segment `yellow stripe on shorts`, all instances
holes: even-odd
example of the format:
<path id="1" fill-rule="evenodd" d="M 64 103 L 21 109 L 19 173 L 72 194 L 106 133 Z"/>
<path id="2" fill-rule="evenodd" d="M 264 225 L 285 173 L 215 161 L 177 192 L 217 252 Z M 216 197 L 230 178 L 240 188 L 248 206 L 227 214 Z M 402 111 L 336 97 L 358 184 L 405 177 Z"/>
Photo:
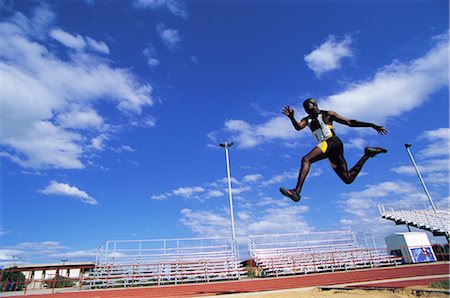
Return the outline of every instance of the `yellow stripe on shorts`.
<path id="1" fill-rule="evenodd" d="M 323 141 L 316 146 L 319 147 L 324 154 L 327 150 L 328 149 L 328 145 L 327 141 Z"/>

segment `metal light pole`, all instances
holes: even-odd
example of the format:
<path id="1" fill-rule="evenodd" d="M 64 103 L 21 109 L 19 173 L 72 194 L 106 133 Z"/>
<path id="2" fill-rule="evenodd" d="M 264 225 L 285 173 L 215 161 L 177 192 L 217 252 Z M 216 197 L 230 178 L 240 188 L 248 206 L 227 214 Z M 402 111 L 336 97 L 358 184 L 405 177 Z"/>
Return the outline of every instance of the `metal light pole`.
<path id="1" fill-rule="evenodd" d="M 413 156 L 410 149 L 409 148 L 413 145 L 409 144 L 405 144 L 405 147 L 413 164 L 420 181 L 427 196 L 433 210 L 436 214 L 436 208 L 433 202 L 430 194 L 421 175 Z"/>
<path id="2" fill-rule="evenodd" d="M 229 149 L 233 144 L 233 142 L 227 143 L 229 142 L 225 142 L 220 144 L 221 147 L 225 148 L 226 160 L 227 173 L 228 183 L 228 192 L 229 196 L 230 214 L 231 222 L 232 240 L 232 244 L 233 254 L 236 258 L 236 241 L 235 232 L 233 208 L 232 195 L 231 183 L 230 166 L 229 153 Z"/>

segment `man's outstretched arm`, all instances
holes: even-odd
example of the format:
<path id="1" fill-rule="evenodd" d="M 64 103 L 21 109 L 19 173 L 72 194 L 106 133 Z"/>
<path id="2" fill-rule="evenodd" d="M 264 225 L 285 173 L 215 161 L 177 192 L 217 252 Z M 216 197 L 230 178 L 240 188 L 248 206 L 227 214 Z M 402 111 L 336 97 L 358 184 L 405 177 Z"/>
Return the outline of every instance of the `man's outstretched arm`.
<path id="1" fill-rule="evenodd" d="M 305 120 L 303 119 L 299 122 L 296 121 L 294 117 L 294 110 L 288 105 L 286 105 L 283 109 L 283 114 L 285 114 L 291 121 L 295 129 L 298 131 L 304 128 L 307 124 Z"/>
<path id="2" fill-rule="evenodd" d="M 329 115 L 330 115 L 331 119 L 341 124 L 346 125 L 350 127 L 370 127 L 376 130 L 378 134 L 383 135 L 385 135 L 389 132 L 382 126 L 380 126 L 373 123 L 364 122 L 356 120 L 352 120 L 348 119 L 345 118 L 333 111 L 328 111 Z"/>

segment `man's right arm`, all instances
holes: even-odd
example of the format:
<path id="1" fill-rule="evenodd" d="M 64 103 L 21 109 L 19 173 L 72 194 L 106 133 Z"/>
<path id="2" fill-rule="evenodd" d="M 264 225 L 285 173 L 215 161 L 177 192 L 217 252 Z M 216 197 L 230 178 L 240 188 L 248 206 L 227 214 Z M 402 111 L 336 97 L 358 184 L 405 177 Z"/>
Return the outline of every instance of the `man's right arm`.
<path id="1" fill-rule="evenodd" d="M 292 124 L 297 131 L 301 130 L 302 129 L 307 125 L 306 119 L 304 118 L 299 122 L 297 122 L 294 116 L 294 110 L 288 105 L 286 106 L 285 106 L 283 110 L 283 114 L 284 114 L 291 120 Z"/>
<path id="2" fill-rule="evenodd" d="M 293 118 L 295 117 L 290 117 L 290 119 L 294 127 L 297 131 L 301 130 L 306 127 L 307 123 L 305 118 L 304 118 L 299 122 L 298 122 Z"/>

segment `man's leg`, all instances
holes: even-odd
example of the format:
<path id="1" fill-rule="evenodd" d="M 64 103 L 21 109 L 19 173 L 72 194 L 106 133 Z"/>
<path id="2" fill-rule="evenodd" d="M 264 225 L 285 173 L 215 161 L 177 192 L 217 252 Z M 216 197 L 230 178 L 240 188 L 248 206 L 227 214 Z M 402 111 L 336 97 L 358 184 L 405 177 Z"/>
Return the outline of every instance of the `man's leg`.
<path id="1" fill-rule="evenodd" d="M 310 167 L 311 164 L 318 161 L 323 159 L 327 157 L 325 155 L 319 147 L 316 147 L 313 149 L 305 156 L 302 159 L 301 167 L 299 172 L 297 184 L 295 188 L 295 190 L 299 195 L 300 193 L 303 185 L 308 173 L 309 173 Z"/>
<path id="2" fill-rule="evenodd" d="M 369 157 L 365 155 L 364 154 L 361 158 L 353 168 L 349 171 L 348 172 L 347 165 L 347 164 L 345 160 L 342 155 L 342 158 L 344 161 L 336 165 L 332 160 L 331 162 L 333 169 L 343 182 L 347 184 L 351 184 L 354 181 L 361 170 L 364 164 L 367 160 Z"/>
<path id="3" fill-rule="evenodd" d="M 364 154 L 361 158 L 349 172 L 347 169 L 347 164 L 344 157 L 342 152 L 333 158 L 330 158 L 331 163 L 334 170 L 344 183 L 351 184 L 356 178 L 360 172 L 363 166 L 368 159 L 380 153 L 385 153 L 388 151 L 384 149 L 376 147 L 367 147 Z"/>

